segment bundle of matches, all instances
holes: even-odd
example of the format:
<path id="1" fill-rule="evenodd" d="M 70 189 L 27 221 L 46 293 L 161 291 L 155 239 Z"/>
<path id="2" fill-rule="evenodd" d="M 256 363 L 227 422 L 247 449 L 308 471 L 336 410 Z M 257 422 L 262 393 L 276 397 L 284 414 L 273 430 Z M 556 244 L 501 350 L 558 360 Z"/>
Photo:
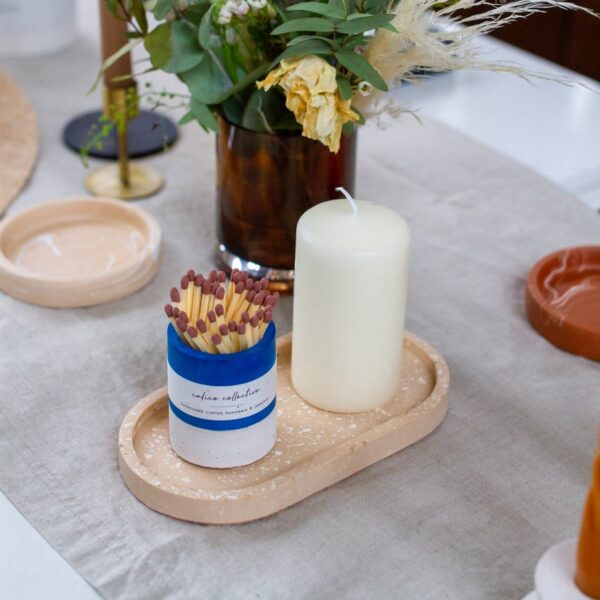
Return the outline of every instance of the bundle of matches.
<path id="1" fill-rule="evenodd" d="M 205 352 L 227 354 L 245 350 L 257 344 L 262 338 L 272 318 L 273 311 L 279 300 L 279 293 L 268 293 L 268 279 L 254 280 L 245 272 L 234 270 L 227 285 L 225 272 L 212 270 L 206 278 L 190 269 L 181 279 L 180 288 L 173 287 L 170 291 L 171 303 L 164 306 L 165 313 L 182 340 L 192 348 Z"/>

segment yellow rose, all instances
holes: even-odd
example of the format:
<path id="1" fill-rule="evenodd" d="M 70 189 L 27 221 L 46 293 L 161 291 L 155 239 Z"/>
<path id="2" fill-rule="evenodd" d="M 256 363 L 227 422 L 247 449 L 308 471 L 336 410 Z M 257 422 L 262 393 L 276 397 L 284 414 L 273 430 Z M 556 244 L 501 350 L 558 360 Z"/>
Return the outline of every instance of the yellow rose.
<path id="1" fill-rule="evenodd" d="M 359 116 L 349 108 L 352 101 L 340 99 L 336 78 L 336 69 L 321 57 L 310 55 L 290 60 L 282 60 L 279 67 L 270 72 L 264 80 L 257 83 L 258 88 L 268 90 L 275 85 L 279 85 L 283 88 L 286 98 L 286 106 L 294 115 L 297 121 L 302 127 L 304 136 L 321 142 L 336 154 L 339 150 L 342 127 L 346 122 L 359 120 Z"/>

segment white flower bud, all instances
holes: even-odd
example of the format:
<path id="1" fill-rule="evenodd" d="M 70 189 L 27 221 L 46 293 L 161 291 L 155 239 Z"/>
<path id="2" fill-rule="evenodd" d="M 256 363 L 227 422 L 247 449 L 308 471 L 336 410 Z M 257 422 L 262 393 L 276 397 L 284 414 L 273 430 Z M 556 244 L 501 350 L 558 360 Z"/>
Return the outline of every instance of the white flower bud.
<path id="1" fill-rule="evenodd" d="M 247 0 L 248 4 L 253 8 L 256 10 L 260 10 L 267 6 L 267 0 Z"/>
<path id="2" fill-rule="evenodd" d="M 231 22 L 232 14 L 230 10 L 225 7 L 223 7 L 219 12 L 218 18 L 217 21 L 219 24 L 224 25 L 228 24 Z"/>
<path id="3" fill-rule="evenodd" d="M 358 90 L 361 95 L 366 97 L 370 95 L 373 89 L 373 85 L 366 81 L 361 81 L 358 85 Z"/>
<path id="4" fill-rule="evenodd" d="M 248 13 L 250 8 L 248 2 L 247 4 L 246 0 L 241 0 L 236 6 L 234 10 L 233 9 L 234 14 L 241 18 L 246 16 Z"/>

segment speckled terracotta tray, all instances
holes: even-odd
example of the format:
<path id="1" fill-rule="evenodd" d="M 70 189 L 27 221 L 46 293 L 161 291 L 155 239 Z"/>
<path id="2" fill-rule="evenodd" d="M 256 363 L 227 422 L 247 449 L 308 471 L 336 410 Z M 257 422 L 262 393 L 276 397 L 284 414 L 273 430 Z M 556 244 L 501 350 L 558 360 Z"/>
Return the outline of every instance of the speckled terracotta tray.
<path id="1" fill-rule="evenodd" d="M 290 378 L 291 334 L 278 339 L 278 439 L 272 451 L 260 461 L 244 467 L 224 470 L 198 467 L 179 458 L 169 446 L 167 396 L 166 387 L 155 391 L 135 405 L 124 418 L 119 433 L 119 465 L 123 479 L 133 494 L 149 507 L 164 514 L 189 521 L 211 524 L 243 523 L 271 515 L 413 444 L 433 431 L 442 421 L 447 411 L 449 372 L 443 356 L 416 336 L 406 333 L 403 363 L 403 384 L 396 397 L 382 408 L 362 413 L 344 414 L 326 412 L 312 407 L 295 394 Z"/>

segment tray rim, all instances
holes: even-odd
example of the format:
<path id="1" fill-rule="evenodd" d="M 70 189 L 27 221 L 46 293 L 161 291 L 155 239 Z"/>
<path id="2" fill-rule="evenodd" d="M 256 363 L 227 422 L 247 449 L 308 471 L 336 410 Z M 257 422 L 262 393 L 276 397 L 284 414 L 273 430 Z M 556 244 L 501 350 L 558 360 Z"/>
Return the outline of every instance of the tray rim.
<path id="1" fill-rule="evenodd" d="M 554 262 L 566 254 L 571 252 L 592 253 L 600 256 L 600 245 L 585 245 L 564 247 L 549 253 L 539 258 L 531 268 L 527 276 L 525 288 L 525 304 L 527 316 L 533 328 L 543 337 L 557 347 L 572 354 L 585 357 L 596 361 L 600 360 L 600 351 L 589 350 L 598 344 L 589 344 L 589 337 L 596 342 L 600 342 L 600 331 L 574 320 L 551 304 L 539 285 L 540 272 L 550 263 Z M 565 340 L 565 330 L 570 330 L 577 340 Z M 588 340 L 588 343 L 581 344 L 581 339 Z"/>
<path id="2" fill-rule="evenodd" d="M 159 267 L 162 251 L 162 232 L 156 219 L 145 210 L 112 198 L 76 195 L 40 202 L 11 215 L 0 222 L 0 288 L 8 294 L 18 299 L 32 304 L 56 308 L 80 307 L 100 304 L 120 298 L 136 291 L 148 283 L 155 275 Z M 101 273 L 93 272 L 76 277 L 44 274 L 21 268 L 8 258 L 3 249 L 3 238 L 8 230 L 20 221 L 26 220 L 38 213 L 42 214 L 63 207 L 71 208 L 71 212 L 57 215 L 46 222 L 49 227 L 86 215 L 86 210 L 94 210 L 115 212 L 113 219 L 117 220 L 119 212 L 145 230 L 146 243 L 138 256 L 128 260 L 113 270 Z M 59 301 L 47 299 L 47 290 L 33 290 L 31 294 L 25 293 L 21 286 L 37 285 L 50 286 L 56 294 L 68 293 L 72 297 L 83 298 L 79 301 Z M 94 294 L 87 286 L 106 287 L 107 293 Z M 90 215 L 90 221 L 94 220 L 94 215 Z"/>
<path id="3" fill-rule="evenodd" d="M 418 418 L 424 407 L 429 409 L 428 415 L 435 413 L 433 422 L 418 434 L 417 438 L 398 448 L 378 456 L 373 460 L 367 457 L 367 462 L 358 468 L 334 478 L 331 482 L 297 498 L 289 501 L 276 510 L 259 509 L 249 518 L 237 518 L 227 515 L 217 518 L 190 518 L 177 514 L 176 510 L 165 510 L 164 506 L 158 507 L 146 501 L 144 491 L 177 501 L 189 501 L 207 506 L 221 504 L 228 507 L 224 512 L 235 510 L 236 503 L 245 501 L 264 488 L 265 481 L 247 486 L 215 490 L 190 490 L 171 483 L 168 489 L 151 483 L 158 475 L 146 466 L 138 457 L 134 444 L 135 435 L 144 422 L 156 411 L 152 409 L 167 395 L 166 386 L 153 391 L 135 404 L 126 414 L 119 429 L 118 443 L 119 447 L 119 470 L 127 488 L 145 505 L 162 514 L 189 521 L 208 524 L 230 524 L 247 522 L 263 518 L 288 507 L 413 444 L 427 436 L 439 426 L 447 414 L 448 407 L 447 398 L 450 379 L 449 369 L 442 355 L 425 341 L 413 334 L 405 331 L 405 344 L 418 353 L 425 356 L 432 363 L 435 374 L 435 382 L 430 394 L 407 412 L 390 419 L 338 445 L 333 446 L 296 465 L 268 480 L 273 487 L 281 488 L 294 482 L 305 473 L 311 472 L 339 459 L 340 454 L 345 455 L 368 445 L 371 437 L 373 442 L 379 440 L 399 427 Z M 277 339 L 277 349 L 291 342 L 291 332 Z"/>

